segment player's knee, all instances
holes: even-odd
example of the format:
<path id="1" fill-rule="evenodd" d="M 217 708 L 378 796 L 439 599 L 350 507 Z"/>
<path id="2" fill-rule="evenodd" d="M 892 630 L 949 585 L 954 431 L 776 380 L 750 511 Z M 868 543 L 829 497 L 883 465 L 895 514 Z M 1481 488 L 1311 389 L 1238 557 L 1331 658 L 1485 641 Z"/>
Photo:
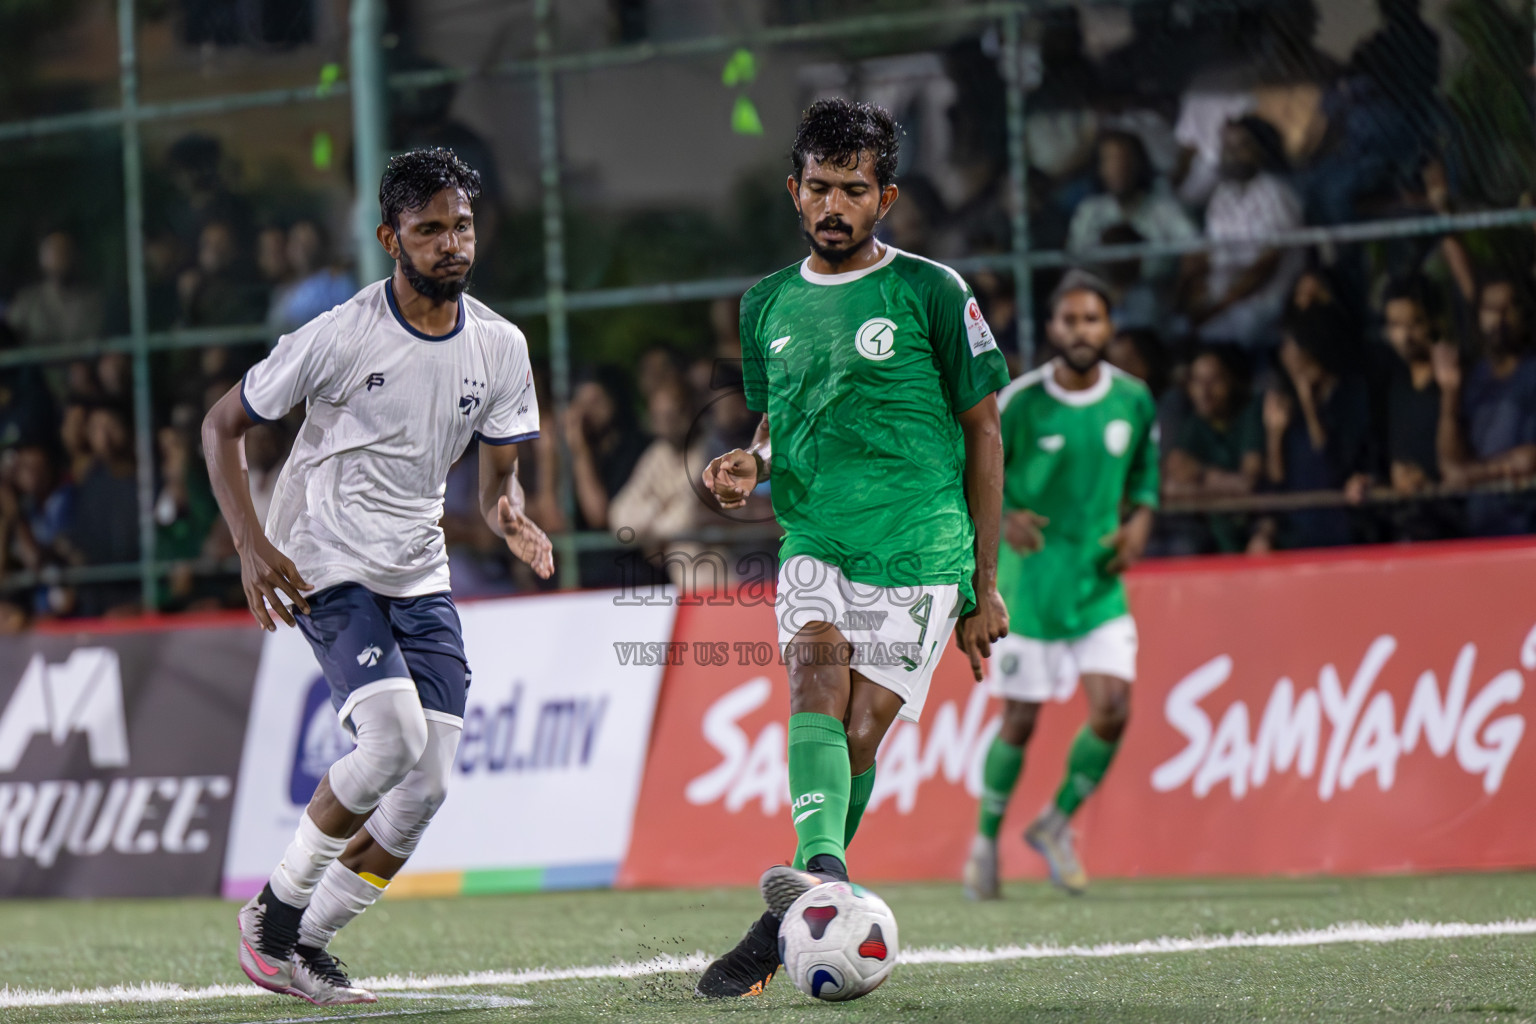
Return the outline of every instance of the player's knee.
<path id="1" fill-rule="evenodd" d="M 419 712 L 412 715 L 404 715 L 396 720 L 376 738 L 375 759 L 394 785 L 402 781 L 420 759 L 427 743 L 427 731 L 425 719 Z"/>
<path id="2" fill-rule="evenodd" d="M 1013 746 L 1022 747 L 1030 740 L 1035 727 L 1039 705 L 1031 702 L 1009 700 L 1005 702 L 1000 732 L 1003 741 Z"/>
<path id="3" fill-rule="evenodd" d="M 813 668 L 808 666 L 798 666 L 798 671 L 792 670 L 790 674 L 791 713 L 811 712 L 825 714 L 841 719 L 845 716 L 849 698 L 849 682 L 846 668 L 839 672 L 835 667 L 821 666 Z"/>
<path id="4" fill-rule="evenodd" d="M 418 784 L 412 787 L 412 794 L 420 819 L 424 822 L 429 821 L 444 804 L 448 791 L 448 771 L 429 771 L 423 773 Z"/>
<path id="5" fill-rule="evenodd" d="M 366 701 L 358 705 L 353 717 L 357 728 L 358 750 L 374 771 L 382 792 L 387 791 L 399 783 L 420 761 L 429 741 L 427 723 L 415 693 L 407 693 L 408 700 L 392 700 L 387 707 L 375 704 L 366 715 L 358 715 L 370 702 Z"/>
<path id="6" fill-rule="evenodd" d="M 446 779 L 434 779 L 415 772 L 386 795 L 370 818 L 366 827 L 380 847 L 393 856 L 403 860 L 411 856 L 426 828 L 446 800 Z"/>
<path id="7" fill-rule="evenodd" d="M 884 734 L 878 723 L 868 716 L 854 716 L 846 723 L 851 773 L 855 775 L 863 774 L 874 762 L 879 746 Z"/>
<path id="8" fill-rule="evenodd" d="M 1115 693 L 1104 696 L 1093 702 L 1090 708 L 1090 724 L 1094 732 L 1102 739 L 1113 742 L 1120 738 L 1128 724 L 1130 713 L 1129 693 Z"/>
<path id="9" fill-rule="evenodd" d="M 366 826 L 376 841 L 387 853 L 403 860 L 411 856 L 427 826 L 445 801 L 459 736 L 458 727 L 431 721 L 428 725 L 429 739 L 425 751 L 412 771 L 384 797 Z"/>

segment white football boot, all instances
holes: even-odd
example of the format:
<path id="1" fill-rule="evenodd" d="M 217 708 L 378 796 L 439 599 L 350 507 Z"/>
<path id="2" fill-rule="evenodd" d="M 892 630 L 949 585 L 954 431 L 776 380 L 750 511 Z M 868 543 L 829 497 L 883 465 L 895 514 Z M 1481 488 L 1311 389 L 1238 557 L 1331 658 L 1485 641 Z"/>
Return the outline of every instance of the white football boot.
<path id="1" fill-rule="evenodd" d="M 1076 855 L 1072 832 L 1067 817 L 1051 802 L 1026 829 L 1023 837 L 1026 843 L 1046 860 L 1053 883 L 1070 894 L 1079 895 L 1086 891 L 1088 878 Z"/>
<path id="2" fill-rule="evenodd" d="M 375 993 L 352 983 L 344 968 L 344 964 L 326 950 L 307 946 L 297 946 L 290 960 L 293 993 L 316 1005 L 325 1006 L 377 1002 Z"/>
<path id="3" fill-rule="evenodd" d="M 998 854 L 996 838 L 978 835 L 973 838 L 970 854 L 963 871 L 963 892 L 968 899 L 981 901 L 998 899 L 1000 895 L 998 872 Z"/>
<path id="4" fill-rule="evenodd" d="M 292 935 L 283 942 L 277 933 L 270 937 L 276 942 L 267 942 L 269 929 L 267 918 L 270 908 L 260 901 L 260 894 L 241 907 L 237 915 L 240 942 L 238 952 L 240 966 L 246 975 L 259 987 L 282 994 L 294 994 L 291 958 L 292 945 L 297 935 L 296 923 L 290 930 Z M 287 908 L 279 907 L 279 912 Z"/>

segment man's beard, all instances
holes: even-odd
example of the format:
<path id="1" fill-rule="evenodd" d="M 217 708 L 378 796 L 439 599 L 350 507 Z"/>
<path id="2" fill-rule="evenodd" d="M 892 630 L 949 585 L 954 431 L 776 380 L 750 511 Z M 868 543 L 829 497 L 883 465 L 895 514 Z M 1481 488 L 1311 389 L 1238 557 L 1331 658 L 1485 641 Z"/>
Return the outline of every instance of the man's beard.
<path id="1" fill-rule="evenodd" d="M 1482 339 L 1483 354 L 1489 358 L 1497 360 L 1511 352 L 1513 348 L 1508 330 L 1502 326 L 1491 332 L 1483 332 Z"/>
<path id="2" fill-rule="evenodd" d="M 1078 346 L 1066 346 L 1061 349 L 1062 358 L 1073 371 L 1079 374 L 1085 374 L 1089 372 L 1103 360 L 1103 350 L 1093 350 Z M 1086 364 L 1080 364 L 1074 353 L 1085 350 L 1093 352 Z"/>
<path id="3" fill-rule="evenodd" d="M 469 281 L 469 269 L 473 266 L 466 261 L 466 273 L 460 277 L 438 278 L 422 274 L 402 247 L 400 254 L 400 263 L 402 271 L 407 280 L 416 291 L 433 303 L 442 303 L 457 299 L 467 288 Z"/>
<path id="4" fill-rule="evenodd" d="M 851 227 L 843 220 L 821 222 L 814 227 L 819 228 L 835 223 L 849 230 L 849 239 L 845 246 L 837 248 L 827 247 L 818 242 L 813 228 L 808 228 L 802 218 L 802 233 L 815 254 L 830 265 L 836 267 L 849 260 L 861 246 L 863 241 L 854 242 Z"/>

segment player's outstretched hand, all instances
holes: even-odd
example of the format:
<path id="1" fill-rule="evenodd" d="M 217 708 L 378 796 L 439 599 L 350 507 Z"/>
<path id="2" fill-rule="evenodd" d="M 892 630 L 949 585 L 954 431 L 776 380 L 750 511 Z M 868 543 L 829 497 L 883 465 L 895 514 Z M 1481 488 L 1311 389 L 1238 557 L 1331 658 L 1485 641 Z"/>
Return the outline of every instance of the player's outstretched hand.
<path id="1" fill-rule="evenodd" d="M 1042 527 L 1049 525 L 1049 518 L 1026 509 L 1010 511 L 1005 514 L 1003 524 L 1003 533 L 1005 542 L 1016 551 L 1026 554 L 1040 550 L 1044 541 Z"/>
<path id="2" fill-rule="evenodd" d="M 1103 546 L 1114 551 L 1105 566 L 1105 571 L 1111 574 L 1119 574 L 1128 570 L 1143 557 L 1150 535 L 1152 517 L 1145 509 L 1139 509 L 1117 529 L 1100 541 Z"/>
<path id="3" fill-rule="evenodd" d="M 276 626 L 268 609 L 289 626 L 297 624 L 278 591 L 288 596 L 299 613 L 308 614 L 310 609 L 303 592 L 314 589 L 301 576 L 294 563 L 259 533 L 252 542 L 239 547 L 242 583 L 249 609 L 260 625 L 267 631 L 275 631 Z"/>
<path id="4" fill-rule="evenodd" d="M 744 506 L 748 496 L 757 484 L 757 461 L 751 453 L 741 449 L 736 449 L 712 460 L 706 468 L 702 476 L 703 484 L 716 498 L 723 509 L 734 509 Z"/>
<path id="5" fill-rule="evenodd" d="M 971 614 L 962 617 L 955 632 L 957 645 L 967 656 L 972 668 L 974 679 L 979 683 L 984 677 L 983 661 L 991 656 L 991 643 L 1006 637 L 1009 629 L 1009 620 L 1006 606 L 995 587 L 978 590 L 976 607 Z"/>
<path id="6" fill-rule="evenodd" d="M 552 545 L 546 534 L 519 509 L 514 512 L 509 497 L 504 495 L 499 498 L 498 515 L 508 549 L 518 558 L 528 564 L 541 579 L 549 579 L 554 572 Z"/>

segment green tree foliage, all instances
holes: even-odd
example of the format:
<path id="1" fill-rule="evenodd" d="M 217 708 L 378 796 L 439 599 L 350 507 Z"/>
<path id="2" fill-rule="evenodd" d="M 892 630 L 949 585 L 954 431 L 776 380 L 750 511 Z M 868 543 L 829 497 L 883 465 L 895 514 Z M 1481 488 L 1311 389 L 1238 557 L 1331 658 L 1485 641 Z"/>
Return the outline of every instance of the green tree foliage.
<path id="1" fill-rule="evenodd" d="M 1517 14 L 1498 0 L 1453 0 L 1446 10 L 1446 23 L 1464 45 L 1467 55 L 1451 76 L 1445 92 L 1455 134 L 1453 144 L 1461 193 L 1468 199 L 1490 205 L 1511 206 L 1536 185 L 1536 114 L 1532 90 L 1532 15 L 1529 5 L 1522 6 Z"/>

